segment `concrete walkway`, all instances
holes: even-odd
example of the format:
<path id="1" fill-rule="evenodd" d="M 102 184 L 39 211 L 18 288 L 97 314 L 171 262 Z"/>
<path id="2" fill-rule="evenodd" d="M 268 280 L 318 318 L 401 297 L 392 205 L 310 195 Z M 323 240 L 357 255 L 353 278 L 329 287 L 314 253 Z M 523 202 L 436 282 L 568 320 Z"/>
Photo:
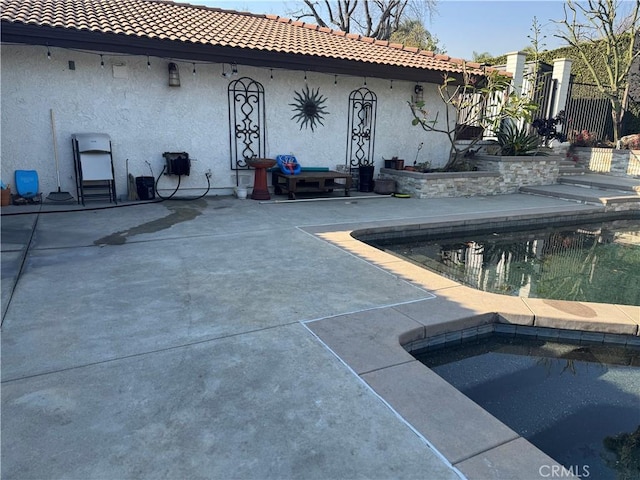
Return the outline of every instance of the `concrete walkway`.
<path id="1" fill-rule="evenodd" d="M 461 472 L 417 430 L 312 331 L 333 318 L 435 298 L 431 292 L 322 239 L 317 233 L 375 226 L 531 215 L 557 215 L 603 211 L 602 207 L 528 195 L 430 200 L 350 197 L 316 202 L 268 203 L 224 197 L 145 204 L 103 209 L 2 216 L 2 479 L 189 479 L 270 478 L 279 479 L 408 478 L 433 479 L 484 478 L 485 473 Z M 457 437 L 453 425 L 448 435 Z"/>

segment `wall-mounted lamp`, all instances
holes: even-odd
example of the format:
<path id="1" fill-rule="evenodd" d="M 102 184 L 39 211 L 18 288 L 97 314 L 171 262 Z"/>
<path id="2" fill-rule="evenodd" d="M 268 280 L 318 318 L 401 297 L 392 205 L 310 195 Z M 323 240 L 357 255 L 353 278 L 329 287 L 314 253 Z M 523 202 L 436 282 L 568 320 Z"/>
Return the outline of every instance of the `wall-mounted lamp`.
<path id="1" fill-rule="evenodd" d="M 238 75 L 238 70 L 237 65 L 238 64 L 234 63 L 232 65 L 232 75 Z"/>
<path id="2" fill-rule="evenodd" d="M 415 104 L 419 102 L 423 102 L 424 101 L 423 94 L 423 88 L 420 84 L 416 84 L 414 87 L 414 93 L 415 95 L 413 104 L 414 103 Z"/>
<path id="3" fill-rule="evenodd" d="M 174 63 L 172 62 L 168 64 L 169 78 L 169 86 L 174 87 L 179 87 L 180 85 L 180 80 L 178 66 Z"/>

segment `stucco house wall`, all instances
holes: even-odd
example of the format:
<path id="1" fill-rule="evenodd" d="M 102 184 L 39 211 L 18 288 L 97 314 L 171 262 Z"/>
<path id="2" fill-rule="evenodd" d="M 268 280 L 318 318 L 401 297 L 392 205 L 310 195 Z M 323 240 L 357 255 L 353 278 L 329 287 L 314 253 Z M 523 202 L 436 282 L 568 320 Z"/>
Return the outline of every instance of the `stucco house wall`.
<path id="1" fill-rule="evenodd" d="M 223 64 L 196 64 L 196 74 L 192 75 L 193 63 L 153 57 L 149 57 L 150 67 L 145 56 L 103 54 L 104 68 L 100 65 L 100 52 L 90 53 L 51 47 L 51 59 L 47 59 L 47 47 L 3 44 L 1 52 L 2 82 L 1 109 L 2 121 L 1 128 L 2 181 L 12 184 L 15 169 L 32 169 L 38 171 L 41 192 L 46 193 L 57 189 L 50 112 L 52 108 L 55 114 L 62 189 L 76 195 L 71 140 L 71 134 L 91 132 L 106 133 L 111 136 L 118 197 L 126 195 L 126 162 L 128 158 L 129 172 L 136 176 L 159 175 L 164 165 L 163 152 L 188 152 L 192 160 L 192 175 L 182 178 L 181 191 L 202 192 L 206 184 L 205 172 L 210 169 L 213 175 L 210 194 L 230 194 L 235 184 L 235 172 L 231 170 L 227 89 L 231 80 L 247 76 L 261 83 L 265 90 L 266 128 L 266 155 L 272 157 L 279 154 L 294 154 L 303 166 L 333 168 L 346 162 L 348 107 L 349 92 L 363 86 L 364 77 L 338 76 L 334 86 L 334 76 L 308 71 L 306 84 L 326 97 L 324 124 L 312 131 L 292 120 L 294 95 L 305 87 L 304 72 L 250 67 L 238 63 L 238 76 L 222 77 Z M 367 78 L 367 87 L 377 95 L 377 117 L 374 159 L 377 173 L 383 165 L 383 158 L 395 156 L 414 161 L 420 141 L 425 145 L 419 153 L 418 162 L 429 161 L 435 166 L 444 164 L 449 152 L 449 144 L 445 135 L 429 134 L 411 124 L 411 113 L 408 105 L 415 83 Z M 426 108 L 434 112 L 444 107 L 437 96 L 436 84 L 423 84 Z M 168 87 L 168 64 L 172 60 L 180 69 L 181 87 Z M 173 190 L 177 177 L 162 177 L 159 188 Z M 240 172 L 251 182 L 252 172 Z M 119 65 L 118 74 L 114 74 L 114 65 Z"/>

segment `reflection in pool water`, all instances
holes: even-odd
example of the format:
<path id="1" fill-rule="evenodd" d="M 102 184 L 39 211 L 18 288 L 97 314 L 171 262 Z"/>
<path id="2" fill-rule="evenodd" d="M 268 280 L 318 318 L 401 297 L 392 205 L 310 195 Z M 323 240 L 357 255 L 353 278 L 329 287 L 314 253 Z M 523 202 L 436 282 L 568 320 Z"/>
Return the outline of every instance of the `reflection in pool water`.
<path id="1" fill-rule="evenodd" d="M 499 232 L 481 236 L 472 234 L 437 240 L 409 239 L 370 241 L 372 245 L 384 249 L 462 283 L 484 291 L 527 297 L 633 305 L 640 305 L 640 221 L 625 220 L 591 225 L 549 228 L 535 231 Z"/>
<path id="2" fill-rule="evenodd" d="M 509 336 L 495 333 L 488 337 L 472 340 L 416 355 L 419 360 L 493 415 L 574 473 L 591 478 L 614 480 L 640 478 L 640 347 L 597 344 L 579 344 L 562 341 Z"/>

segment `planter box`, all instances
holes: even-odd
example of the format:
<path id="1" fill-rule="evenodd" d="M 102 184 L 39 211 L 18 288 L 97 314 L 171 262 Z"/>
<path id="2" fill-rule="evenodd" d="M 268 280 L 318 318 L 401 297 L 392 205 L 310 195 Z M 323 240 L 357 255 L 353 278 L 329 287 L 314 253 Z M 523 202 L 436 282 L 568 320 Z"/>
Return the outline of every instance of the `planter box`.
<path id="1" fill-rule="evenodd" d="M 560 165 L 563 157 L 559 155 L 537 156 L 508 156 L 476 155 L 474 161 L 479 170 L 499 172 L 503 176 L 502 188 L 509 193 L 517 192 L 520 186 L 538 185 L 551 185 L 557 183 Z"/>
<path id="2" fill-rule="evenodd" d="M 393 179 L 396 184 L 396 193 L 407 193 L 419 198 L 432 198 L 487 195 L 494 195 L 499 193 L 500 174 L 496 172 L 458 172 L 426 173 L 403 170 L 386 169 L 382 168 L 379 176 L 383 179 Z"/>
<path id="3" fill-rule="evenodd" d="M 384 160 L 384 168 L 399 170 L 403 170 L 404 168 L 404 159 L 391 159 L 389 160 Z"/>
<path id="4" fill-rule="evenodd" d="M 479 171 L 426 173 L 407 171 L 399 171 L 385 168 L 381 170 L 381 177 L 395 180 L 398 193 L 407 193 L 420 198 L 429 198 L 491 195 L 516 193 L 522 185 L 550 185 L 556 183 L 559 173 L 559 167 L 562 157 L 557 155 L 529 157 L 508 157 L 484 155 L 476 155 L 475 160 Z"/>
<path id="5" fill-rule="evenodd" d="M 574 147 L 569 155 L 574 157 L 578 164 L 583 166 L 592 172 L 601 173 L 605 173 L 616 176 L 627 176 L 640 177 L 640 150 L 623 150 L 606 148 L 590 147 Z"/>

